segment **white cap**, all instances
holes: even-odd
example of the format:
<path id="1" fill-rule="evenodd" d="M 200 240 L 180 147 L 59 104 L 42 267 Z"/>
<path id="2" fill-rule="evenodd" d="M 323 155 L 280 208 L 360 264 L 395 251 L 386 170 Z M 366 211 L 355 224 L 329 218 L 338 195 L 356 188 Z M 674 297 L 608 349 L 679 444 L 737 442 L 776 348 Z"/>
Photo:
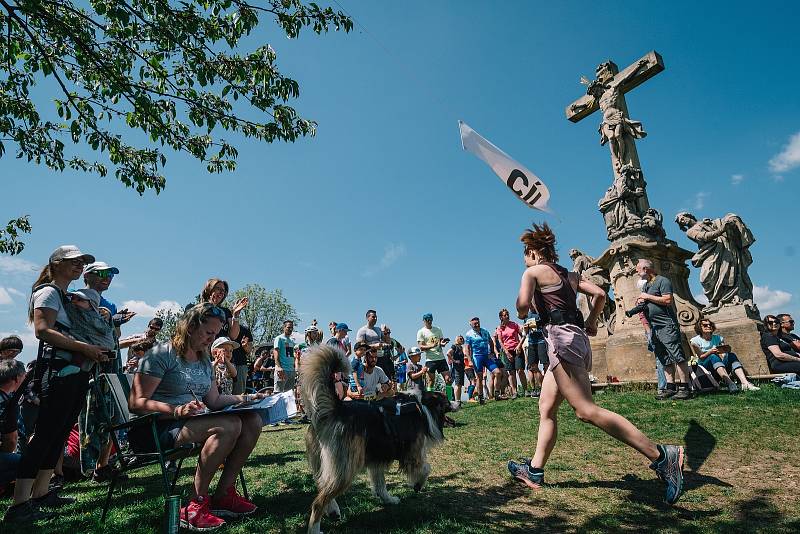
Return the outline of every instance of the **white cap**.
<path id="1" fill-rule="evenodd" d="M 419 347 L 415 346 L 414 346 L 408 351 L 408 355 L 410 356 L 413 355 L 417 355 L 421 354 L 421 350 Z"/>
<path id="2" fill-rule="evenodd" d="M 101 271 L 110 270 L 114 275 L 119 274 L 119 269 L 115 267 L 110 266 L 106 263 L 101 261 L 96 261 L 91 263 L 84 268 L 84 274 L 97 271 Z"/>
<path id="3" fill-rule="evenodd" d="M 56 263 L 65 260 L 78 258 L 82 258 L 85 263 L 91 263 L 95 261 L 95 257 L 89 254 L 84 254 L 76 245 L 65 245 L 57 248 L 51 255 L 49 259 L 49 263 Z"/>
<path id="4" fill-rule="evenodd" d="M 223 336 L 216 339 L 215 340 L 212 345 L 212 350 L 224 345 L 231 345 L 234 350 L 240 347 L 239 343 L 230 339 L 231 338 Z"/>
<path id="5" fill-rule="evenodd" d="M 70 293 L 77 296 L 82 299 L 88 301 L 92 304 L 95 309 L 99 308 L 101 299 L 101 295 L 95 290 L 90 288 L 85 288 L 77 290 L 70 292 Z"/>

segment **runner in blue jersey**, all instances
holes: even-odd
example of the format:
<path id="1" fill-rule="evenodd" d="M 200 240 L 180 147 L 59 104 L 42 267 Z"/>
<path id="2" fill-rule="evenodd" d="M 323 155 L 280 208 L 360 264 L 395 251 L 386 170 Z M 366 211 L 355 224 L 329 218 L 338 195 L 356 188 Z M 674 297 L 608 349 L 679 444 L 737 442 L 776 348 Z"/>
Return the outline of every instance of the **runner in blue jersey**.
<path id="1" fill-rule="evenodd" d="M 476 372 L 479 395 L 479 403 L 484 404 L 485 402 L 483 384 L 483 373 L 485 367 L 490 372 L 488 384 L 489 395 L 497 399 L 494 390 L 494 379 L 500 373 L 495 356 L 496 352 L 492 339 L 488 331 L 482 328 L 481 329 L 479 317 L 473 317 L 470 322 L 472 328 L 464 334 L 464 338 L 465 342 L 464 347 L 465 353 L 468 358 L 472 358 Z"/>

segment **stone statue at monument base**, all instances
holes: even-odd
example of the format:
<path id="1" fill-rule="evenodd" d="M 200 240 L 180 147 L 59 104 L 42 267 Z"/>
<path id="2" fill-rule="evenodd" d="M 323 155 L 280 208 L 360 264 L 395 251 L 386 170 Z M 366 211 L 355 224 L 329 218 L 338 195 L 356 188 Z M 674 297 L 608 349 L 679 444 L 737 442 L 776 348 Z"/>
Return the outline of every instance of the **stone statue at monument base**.
<path id="1" fill-rule="evenodd" d="M 704 314 L 714 313 L 724 306 L 744 305 L 754 309 L 758 313 L 753 302 L 753 285 L 747 271 L 753 260 L 748 248 L 755 242 L 752 233 L 739 216 L 734 214 L 728 214 L 720 219 L 707 219 L 698 220 L 692 213 L 682 212 L 677 214 L 675 221 L 691 240 L 698 244 L 699 250 L 692 258 L 692 265 L 700 270 L 700 280 L 709 303 L 703 310 Z"/>

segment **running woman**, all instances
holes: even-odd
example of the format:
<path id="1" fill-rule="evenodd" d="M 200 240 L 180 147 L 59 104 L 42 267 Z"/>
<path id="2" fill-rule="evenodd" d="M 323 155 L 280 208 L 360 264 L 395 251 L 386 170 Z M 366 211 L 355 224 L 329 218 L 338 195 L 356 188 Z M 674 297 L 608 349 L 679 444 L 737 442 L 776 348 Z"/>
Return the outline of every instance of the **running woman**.
<path id="1" fill-rule="evenodd" d="M 588 372 L 591 368 L 592 356 L 588 336 L 597 334 L 596 321 L 604 306 L 605 294 L 602 289 L 557 264 L 558 258 L 555 247 L 556 238 L 545 222 L 540 226 L 535 224 L 522 235 L 526 268 L 523 274 L 516 304 L 519 318 L 525 319 L 531 311 L 537 312 L 541 318 L 548 347 L 549 369 L 544 378 L 539 405 L 540 421 L 534 459 L 520 462 L 508 461 L 508 468 L 512 476 L 534 489 L 539 489 L 544 481 L 544 467 L 555 445 L 558 408 L 564 399 L 570 404 L 581 421 L 591 423 L 611 436 L 633 448 L 650 460 L 650 467 L 666 484 L 666 503 L 676 503 L 683 489 L 684 446 L 655 444 L 628 420 L 620 415 L 600 407 L 593 402 Z M 577 292 L 585 293 L 593 304 L 585 323 L 576 305 Z"/>

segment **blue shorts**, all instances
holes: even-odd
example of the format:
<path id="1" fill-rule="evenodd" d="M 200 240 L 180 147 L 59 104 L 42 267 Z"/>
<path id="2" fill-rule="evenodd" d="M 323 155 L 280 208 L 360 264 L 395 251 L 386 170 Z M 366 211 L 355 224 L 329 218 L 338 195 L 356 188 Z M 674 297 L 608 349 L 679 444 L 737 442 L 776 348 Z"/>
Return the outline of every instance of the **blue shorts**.
<path id="1" fill-rule="evenodd" d="M 488 355 L 484 356 L 474 356 L 473 359 L 475 370 L 478 373 L 482 373 L 485 368 L 492 372 L 498 368 L 497 360 Z"/>

